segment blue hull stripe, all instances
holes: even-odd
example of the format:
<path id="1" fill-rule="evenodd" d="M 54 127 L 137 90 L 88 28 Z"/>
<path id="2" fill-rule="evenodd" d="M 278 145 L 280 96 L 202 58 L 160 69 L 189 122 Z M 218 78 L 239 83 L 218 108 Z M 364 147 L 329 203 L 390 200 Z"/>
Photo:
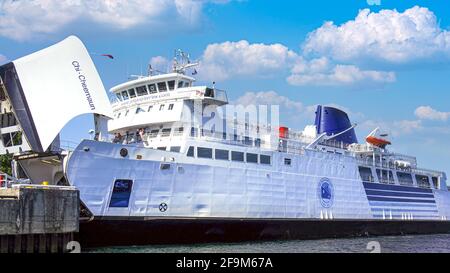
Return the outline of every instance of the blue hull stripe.
<path id="1" fill-rule="evenodd" d="M 396 191 L 414 192 L 417 193 L 432 193 L 432 189 L 427 189 L 411 187 L 394 185 L 382 184 L 377 183 L 363 182 L 365 189 L 385 190 Z"/>
<path id="2" fill-rule="evenodd" d="M 438 216 L 419 216 L 413 215 L 413 218 L 416 219 L 420 218 L 421 219 L 440 219 L 440 217 Z M 400 215 L 392 215 L 392 217 L 394 220 L 398 220 L 401 219 L 402 216 Z M 373 215 L 374 218 L 383 218 L 383 215 Z M 390 215 L 385 215 L 385 218 L 388 219 L 390 218 Z M 407 221 L 412 221 L 410 220 L 404 220 Z"/>
<path id="3" fill-rule="evenodd" d="M 368 200 L 371 201 L 384 201 L 397 202 L 401 202 L 420 203 L 435 203 L 435 201 L 433 200 L 415 199 L 408 199 L 394 198 L 384 197 L 372 196 L 368 196 Z"/>
<path id="4" fill-rule="evenodd" d="M 367 195 L 382 196 L 388 196 L 407 197 L 413 197 L 432 198 L 433 200 L 434 196 L 435 195 L 430 194 L 418 193 L 414 193 L 398 192 L 394 192 L 374 190 L 366 189 L 366 193 Z"/>

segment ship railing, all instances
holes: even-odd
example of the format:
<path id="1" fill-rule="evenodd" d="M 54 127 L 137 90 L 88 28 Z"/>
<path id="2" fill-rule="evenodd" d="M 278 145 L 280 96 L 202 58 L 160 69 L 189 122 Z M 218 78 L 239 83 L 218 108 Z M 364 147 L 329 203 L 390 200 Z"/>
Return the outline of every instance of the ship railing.
<path id="1" fill-rule="evenodd" d="M 25 185 L 31 184 L 31 181 L 28 179 L 20 179 L 10 175 L 6 173 L 0 172 L 0 189 L 4 189 L 13 187 L 16 184 L 27 184 Z"/>

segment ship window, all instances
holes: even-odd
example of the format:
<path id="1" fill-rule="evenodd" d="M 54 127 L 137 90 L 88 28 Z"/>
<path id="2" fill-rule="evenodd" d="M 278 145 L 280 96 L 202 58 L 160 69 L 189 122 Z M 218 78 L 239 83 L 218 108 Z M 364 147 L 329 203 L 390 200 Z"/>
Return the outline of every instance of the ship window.
<path id="1" fill-rule="evenodd" d="M 3 128 L 17 125 L 17 122 L 15 117 L 13 113 L 11 112 L 8 113 L 0 114 L 0 127 Z"/>
<path id="2" fill-rule="evenodd" d="M 128 115 L 129 111 L 130 110 L 126 110 L 125 115 L 126 117 Z"/>
<path id="3" fill-rule="evenodd" d="M 162 128 L 161 136 L 164 137 L 170 136 L 171 130 L 171 128 L 164 128 L 163 130 Z"/>
<path id="4" fill-rule="evenodd" d="M 261 139 L 260 138 L 256 138 L 254 144 L 255 142 L 255 147 L 260 147 L 261 145 Z"/>
<path id="5" fill-rule="evenodd" d="M 195 147 L 191 146 L 188 148 L 187 155 L 189 157 L 194 157 L 194 148 Z"/>
<path id="6" fill-rule="evenodd" d="M 117 97 L 119 101 L 122 101 L 122 97 L 120 93 L 116 93 L 116 97 Z"/>
<path id="7" fill-rule="evenodd" d="M 430 187 L 429 180 L 428 176 L 420 175 L 416 175 L 416 180 L 419 187 L 428 188 Z"/>
<path id="8" fill-rule="evenodd" d="M 155 84 L 151 84 L 149 85 L 148 86 L 149 92 L 150 94 L 157 93 L 156 85 Z"/>
<path id="9" fill-rule="evenodd" d="M 182 88 L 184 84 L 184 82 L 183 81 L 179 81 L 178 84 L 178 88 Z"/>
<path id="10" fill-rule="evenodd" d="M 159 92 L 163 92 L 167 91 L 167 89 L 166 82 L 160 82 L 156 85 L 158 85 L 158 88 Z"/>
<path id="11" fill-rule="evenodd" d="M 14 131 L 16 132 L 13 132 L 2 134 L 2 138 L 3 144 L 4 147 L 8 147 L 20 145 L 22 144 L 22 132 L 18 131 Z"/>
<path id="12" fill-rule="evenodd" d="M 184 87 L 189 87 L 190 85 L 190 83 L 189 82 L 185 82 L 184 85 Z"/>
<path id="13" fill-rule="evenodd" d="M 198 128 L 192 127 L 191 128 L 191 132 L 190 136 L 192 137 L 196 137 L 198 134 Z"/>
<path id="14" fill-rule="evenodd" d="M 291 165 L 291 158 L 284 158 L 284 165 L 292 166 Z"/>
<path id="15" fill-rule="evenodd" d="M 131 195 L 132 185 L 133 184 L 132 180 L 119 179 L 114 182 L 114 184 L 113 191 L 111 197 L 109 207 L 128 207 L 129 205 L 129 200 Z"/>
<path id="16" fill-rule="evenodd" d="M 271 163 L 271 156 L 267 155 L 260 155 L 260 163 L 262 164 L 266 164 L 270 165 Z"/>
<path id="17" fill-rule="evenodd" d="M 164 110 L 164 106 L 165 106 L 163 103 L 161 106 L 160 104 L 159 111 L 160 111 Z"/>
<path id="18" fill-rule="evenodd" d="M 147 95 L 148 93 L 147 88 L 146 90 L 146 86 L 140 86 L 136 88 L 137 95 L 140 96 Z"/>
<path id="19" fill-rule="evenodd" d="M 251 153 L 247 153 L 246 156 L 246 161 L 249 163 L 258 163 L 258 155 L 256 154 Z"/>
<path id="20" fill-rule="evenodd" d="M 438 189 L 440 188 L 439 184 L 439 180 L 438 177 L 432 177 L 432 181 L 434 188 Z"/>
<path id="21" fill-rule="evenodd" d="M 394 178 L 392 172 L 393 171 L 391 171 L 376 169 L 377 176 L 379 181 L 382 183 L 394 183 Z"/>
<path id="22" fill-rule="evenodd" d="M 120 118 L 121 114 L 121 113 L 120 111 L 117 115 L 117 118 Z"/>
<path id="23" fill-rule="evenodd" d="M 176 129 L 174 133 L 174 135 L 179 136 L 183 134 L 184 128 L 183 127 L 180 127 L 176 128 Z"/>
<path id="24" fill-rule="evenodd" d="M 169 104 L 168 109 L 169 110 L 173 110 L 174 104 Z"/>
<path id="25" fill-rule="evenodd" d="M 156 138 L 159 132 L 159 129 L 153 129 L 155 130 L 151 130 L 149 137 L 152 138 Z"/>
<path id="26" fill-rule="evenodd" d="M 132 98 L 136 97 L 136 94 L 134 88 L 130 89 L 129 88 L 128 92 L 130 96 L 130 98 Z"/>
<path id="27" fill-rule="evenodd" d="M 154 105 L 150 105 L 148 108 L 148 112 L 150 112 L 152 110 L 153 106 Z"/>
<path id="28" fill-rule="evenodd" d="M 362 181 L 369 182 L 374 182 L 374 178 L 372 174 L 372 170 L 370 168 L 366 167 L 359 166 L 359 170 L 360 176 L 362 180 Z"/>
<path id="29" fill-rule="evenodd" d="M 141 107 L 137 107 L 136 110 L 136 114 L 140 113 L 141 112 L 145 112 Z"/>
<path id="30" fill-rule="evenodd" d="M 180 152 L 181 147 L 179 146 L 171 146 L 170 149 L 171 152 Z"/>
<path id="31" fill-rule="evenodd" d="M 244 160 L 244 153 L 242 152 L 232 151 L 231 153 L 232 161 L 239 161 L 243 162 Z"/>
<path id="32" fill-rule="evenodd" d="M 401 185 L 413 185 L 413 181 L 412 177 L 410 173 L 398 172 L 397 173 L 397 177 L 400 184 Z"/>
<path id="33" fill-rule="evenodd" d="M 126 90 L 122 91 L 122 96 L 123 100 L 128 100 L 129 98 L 128 94 Z"/>
<path id="34" fill-rule="evenodd" d="M 224 160 L 229 160 L 229 151 L 227 150 L 219 149 L 215 149 L 215 159 Z"/>
<path id="35" fill-rule="evenodd" d="M 200 158 L 212 158 L 212 150 L 211 148 L 197 147 L 197 157 Z"/>
<path id="36" fill-rule="evenodd" d="M 243 140 L 243 144 L 246 145 L 252 145 L 253 143 L 253 142 L 252 138 L 251 138 L 247 136 L 245 136 Z"/>
<path id="37" fill-rule="evenodd" d="M 157 151 L 158 150 L 166 151 L 166 147 L 164 146 L 160 147 L 157 147 Z"/>
<path id="38" fill-rule="evenodd" d="M 175 80 L 171 80 L 173 81 L 168 81 L 168 84 L 169 90 L 174 90 L 175 86 Z"/>

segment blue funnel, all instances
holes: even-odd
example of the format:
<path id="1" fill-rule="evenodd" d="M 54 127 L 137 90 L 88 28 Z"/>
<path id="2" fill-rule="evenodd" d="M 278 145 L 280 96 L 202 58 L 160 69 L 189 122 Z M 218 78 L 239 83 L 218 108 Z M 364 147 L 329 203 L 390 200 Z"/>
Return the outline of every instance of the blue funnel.
<path id="1" fill-rule="evenodd" d="M 319 134 L 325 133 L 329 136 L 335 134 L 337 134 L 350 128 L 352 125 L 347 114 L 343 111 L 336 108 L 326 106 L 318 105 L 317 109 L 315 113 L 316 114 L 315 123 L 318 136 Z M 343 142 L 348 144 L 357 143 L 357 137 L 353 128 L 345 133 L 334 138 L 334 140 Z"/>

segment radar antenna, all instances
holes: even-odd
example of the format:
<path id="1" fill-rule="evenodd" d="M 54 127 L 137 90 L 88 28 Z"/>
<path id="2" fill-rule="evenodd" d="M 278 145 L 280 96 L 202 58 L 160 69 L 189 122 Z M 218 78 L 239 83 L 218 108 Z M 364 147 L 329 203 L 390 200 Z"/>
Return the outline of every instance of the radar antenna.
<path id="1" fill-rule="evenodd" d="M 176 49 L 175 52 L 173 62 L 173 71 L 174 73 L 185 74 L 186 70 L 186 69 L 194 67 L 200 64 L 197 62 L 191 62 L 189 54 L 188 54 L 180 49 Z"/>

